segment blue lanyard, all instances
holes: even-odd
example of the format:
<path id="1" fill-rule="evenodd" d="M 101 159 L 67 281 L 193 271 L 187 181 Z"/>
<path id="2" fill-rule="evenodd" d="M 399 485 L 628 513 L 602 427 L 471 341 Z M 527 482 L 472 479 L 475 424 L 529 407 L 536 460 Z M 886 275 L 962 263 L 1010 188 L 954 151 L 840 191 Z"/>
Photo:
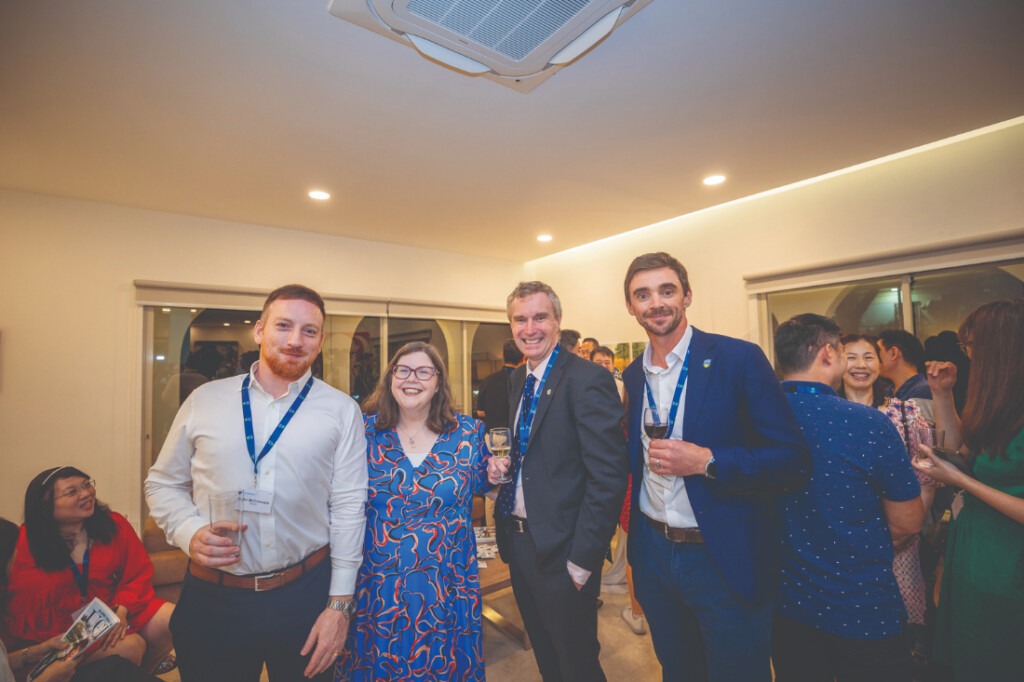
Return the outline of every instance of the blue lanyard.
<path id="1" fill-rule="evenodd" d="M 518 434 L 520 456 L 525 454 L 529 441 L 532 424 L 537 408 L 542 389 L 557 358 L 560 351 L 560 344 L 556 344 L 540 381 L 536 387 L 530 405 L 521 405 Z"/>
<path id="2" fill-rule="evenodd" d="M 83 558 L 82 569 L 80 572 L 70 555 L 68 559 L 71 569 L 80 594 L 84 604 L 88 598 L 88 581 L 91 541 L 88 541 Z"/>
<path id="3" fill-rule="evenodd" d="M 677 416 L 683 389 L 687 380 L 688 374 L 688 366 L 690 354 L 690 346 L 688 346 L 684 358 L 673 397 L 667 423 L 666 437 L 670 438 L 673 431 L 675 421 Z M 648 402 L 655 420 L 655 424 L 660 424 L 659 412 L 649 381 L 645 378 L 645 385 Z"/>
<path id="4" fill-rule="evenodd" d="M 313 375 L 310 377 L 277 426 L 257 457 L 255 450 L 255 442 L 249 394 L 249 388 L 251 375 L 246 375 L 242 383 L 241 397 L 247 450 L 253 463 L 254 480 L 258 473 L 259 462 L 266 456 L 276 443 L 281 434 L 303 402 L 310 391 L 314 381 Z"/>

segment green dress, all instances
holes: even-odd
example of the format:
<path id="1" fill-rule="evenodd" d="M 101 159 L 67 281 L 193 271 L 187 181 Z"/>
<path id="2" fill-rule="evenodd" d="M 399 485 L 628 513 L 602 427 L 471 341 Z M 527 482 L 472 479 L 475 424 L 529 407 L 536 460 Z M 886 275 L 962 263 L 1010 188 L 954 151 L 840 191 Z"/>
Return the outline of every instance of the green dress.
<path id="1" fill-rule="evenodd" d="M 938 612 L 936 643 L 933 657 L 936 662 L 952 666 L 957 681 L 1018 682 L 1024 679 L 1024 527 L 970 495 L 965 493 L 965 505 L 950 530 Z M 980 482 L 1014 496 L 1024 498 L 1024 429 L 1009 444 L 1006 457 L 982 455 L 975 459 L 974 473 Z"/>

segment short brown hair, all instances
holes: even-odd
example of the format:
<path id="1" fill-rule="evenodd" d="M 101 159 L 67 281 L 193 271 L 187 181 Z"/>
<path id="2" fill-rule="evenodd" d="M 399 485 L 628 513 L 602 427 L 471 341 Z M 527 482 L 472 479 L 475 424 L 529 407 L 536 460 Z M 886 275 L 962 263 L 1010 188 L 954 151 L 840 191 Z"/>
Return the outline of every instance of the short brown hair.
<path id="1" fill-rule="evenodd" d="M 321 313 L 324 321 L 326 322 L 326 314 L 324 302 L 322 298 L 317 292 L 310 288 L 300 284 L 288 284 L 280 287 L 271 292 L 266 299 L 261 312 L 261 318 L 265 318 L 268 307 L 276 300 L 304 300 L 317 306 Z"/>
<path id="2" fill-rule="evenodd" d="M 552 304 L 556 320 L 560 321 L 562 317 L 562 310 L 560 300 L 557 295 L 551 287 L 545 283 L 540 281 L 530 281 L 519 283 L 508 296 L 506 302 L 507 314 L 511 320 L 511 306 L 514 300 L 518 298 L 525 298 L 534 294 L 541 293 L 547 295 Z"/>
<path id="3" fill-rule="evenodd" d="M 684 296 L 690 293 L 690 286 L 686 269 L 677 259 L 665 252 L 653 252 L 636 257 L 631 263 L 627 271 L 624 283 L 624 293 L 627 304 L 631 302 L 630 293 L 630 284 L 633 278 L 640 272 L 665 268 L 669 268 L 677 274 L 683 289 Z"/>
<path id="4" fill-rule="evenodd" d="M 435 433 L 441 433 L 457 424 L 456 413 L 445 364 L 434 346 L 423 342 L 411 342 L 401 347 L 395 354 L 382 374 L 374 391 L 363 405 L 363 411 L 368 414 L 377 413 L 378 417 L 376 425 L 377 430 L 395 429 L 399 421 L 400 409 L 391 391 L 392 372 L 400 359 L 405 356 L 417 352 L 422 352 L 428 355 L 434 367 L 438 381 L 438 390 L 432 398 L 426 426 Z"/>

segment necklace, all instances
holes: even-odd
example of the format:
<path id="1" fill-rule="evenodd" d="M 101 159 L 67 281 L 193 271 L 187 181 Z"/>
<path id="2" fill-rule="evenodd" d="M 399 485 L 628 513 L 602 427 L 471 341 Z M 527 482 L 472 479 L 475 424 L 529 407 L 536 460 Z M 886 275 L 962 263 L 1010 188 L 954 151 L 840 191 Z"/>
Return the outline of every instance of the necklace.
<path id="1" fill-rule="evenodd" d="M 422 434 L 427 426 L 425 422 L 418 431 L 414 435 L 410 435 L 406 431 L 403 435 L 403 431 L 401 428 L 397 428 L 400 434 L 404 436 L 409 442 L 410 446 L 416 447 L 416 437 Z"/>

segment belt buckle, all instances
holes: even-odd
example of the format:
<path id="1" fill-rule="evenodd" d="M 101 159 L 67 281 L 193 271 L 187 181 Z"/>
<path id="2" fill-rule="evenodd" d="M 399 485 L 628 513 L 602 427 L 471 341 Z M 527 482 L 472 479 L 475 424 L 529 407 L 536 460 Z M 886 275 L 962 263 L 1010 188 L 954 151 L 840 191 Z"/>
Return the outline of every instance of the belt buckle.
<path id="1" fill-rule="evenodd" d="M 666 539 L 672 542 L 676 542 L 671 536 L 671 528 L 667 522 L 663 526 L 663 533 Z"/>
<path id="2" fill-rule="evenodd" d="M 283 572 L 276 572 L 278 573 L 265 574 L 267 575 L 254 576 L 254 591 L 257 592 L 268 591 L 281 586 L 279 579 L 283 576 Z M 267 581 L 269 584 L 265 587 L 261 586 L 261 581 Z M 272 582 L 278 578 L 278 582 Z"/>
<path id="3" fill-rule="evenodd" d="M 522 534 L 526 532 L 525 531 L 523 520 L 518 518 L 514 518 L 509 519 L 513 522 L 513 530 L 518 533 Z"/>

